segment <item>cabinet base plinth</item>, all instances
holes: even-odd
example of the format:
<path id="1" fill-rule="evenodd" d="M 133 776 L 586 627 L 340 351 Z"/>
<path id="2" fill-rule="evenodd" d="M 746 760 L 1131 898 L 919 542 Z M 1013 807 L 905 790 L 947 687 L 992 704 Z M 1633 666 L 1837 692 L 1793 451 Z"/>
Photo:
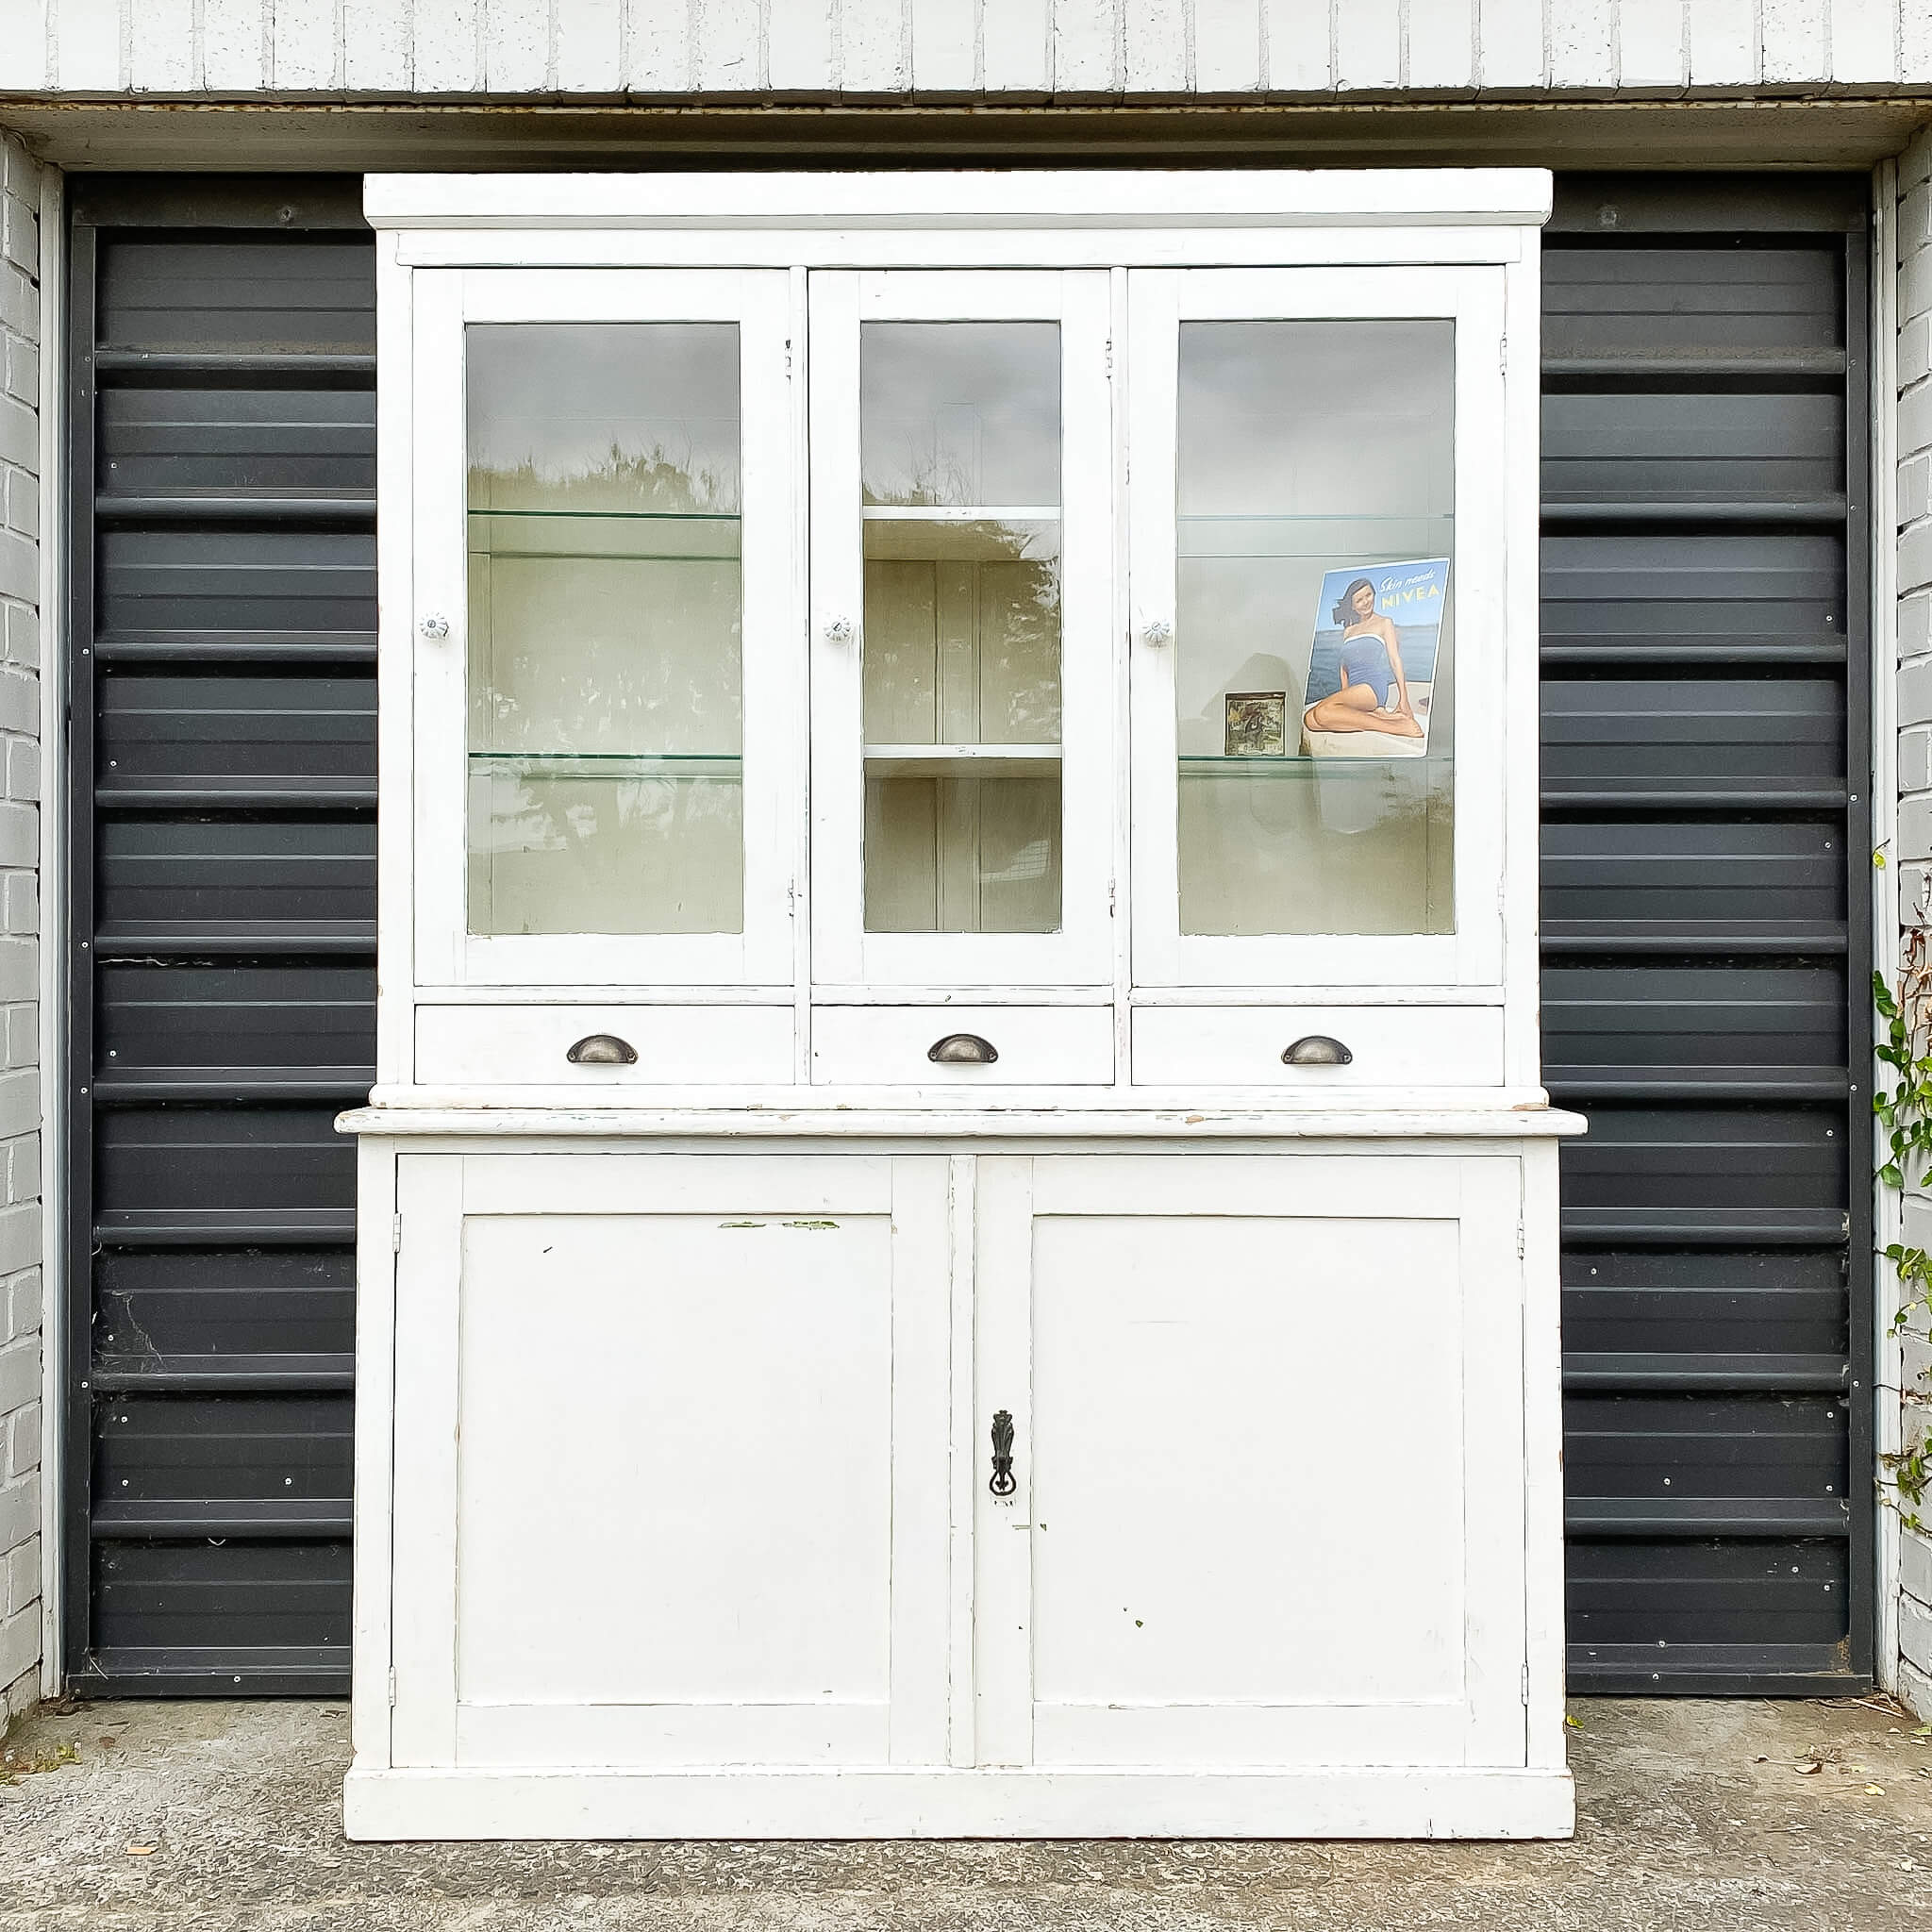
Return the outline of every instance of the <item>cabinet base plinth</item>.
<path id="1" fill-rule="evenodd" d="M 352 1769 L 345 1782 L 345 1825 L 351 1840 L 797 1840 L 1009 1838 L 1442 1839 L 1563 1839 L 1574 1833 L 1573 1777 L 1562 1770 L 1378 1767 L 1216 1772 L 1018 1771 L 858 1769 L 746 1771 Z"/>

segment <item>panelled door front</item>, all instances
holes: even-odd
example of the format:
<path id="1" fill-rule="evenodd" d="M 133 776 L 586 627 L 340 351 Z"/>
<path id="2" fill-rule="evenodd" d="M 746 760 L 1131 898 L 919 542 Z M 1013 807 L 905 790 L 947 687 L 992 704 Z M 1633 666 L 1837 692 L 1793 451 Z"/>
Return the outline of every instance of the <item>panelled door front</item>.
<path id="1" fill-rule="evenodd" d="M 971 1762 L 1046 1766 L 1188 1762 L 1522 1764 L 1526 1740 L 1521 1689 L 1524 1515 L 1520 1483 L 1523 1374 L 1520 1165 L 1505 1158 L 1194 1155 L 988 1157 L 979 1160 L 975 1209 L 974 1701 Z M 1010 1485 L 1001 1478 L 991 1424 L 1010 1419 Z"/>

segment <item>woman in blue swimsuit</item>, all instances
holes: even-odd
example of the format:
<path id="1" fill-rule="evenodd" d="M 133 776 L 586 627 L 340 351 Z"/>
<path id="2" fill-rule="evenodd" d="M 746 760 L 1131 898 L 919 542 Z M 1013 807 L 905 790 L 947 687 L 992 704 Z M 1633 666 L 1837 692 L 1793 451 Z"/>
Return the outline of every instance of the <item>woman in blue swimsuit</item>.
<path id="1" fill-rule="evenodd" d="M 1304 724 L 1311 731 L 1344 732 L 1373 731 L 1419 739 L 1424 733 L 1413 714 L 1403 667 L 1397 628 L 1390 618 L 1376 610 L 1374 585 L 1364 577 L 1351 582 L 1334 614 L 1344 625 L 1340 652 L 1341 691 L 1307 708 Z"/>

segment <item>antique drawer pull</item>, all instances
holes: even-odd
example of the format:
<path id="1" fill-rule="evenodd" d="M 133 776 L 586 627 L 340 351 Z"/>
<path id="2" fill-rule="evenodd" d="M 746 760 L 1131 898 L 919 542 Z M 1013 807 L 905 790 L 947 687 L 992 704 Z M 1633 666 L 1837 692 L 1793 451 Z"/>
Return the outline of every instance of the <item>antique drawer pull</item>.
<path id="1" fill-rule="evenodd" d="M 639 1057 L 635 1048 L 627 1041 L 613 1034 L 598 1033 L 580 1039 L 567 1050 L 567 1058 L 570 1063 L 594 1066 L 635 1065 Z"/>
<path id="2" fill-rule="evenodd" d="M 1011 1497 L 1018 1485 L 1012 1474 L 1014 1431 L 1011 1412 L 1002 1409 L 995 1412 L 991 1424 L 992 1472 L 989 1484 L 990 1493 L 1000 1498 Z"/>
<path id="3" fill-rule="evenodd" d="M 1343 1066 L 1352 1064 L 1354 1056 L 1346 1045 L 1333 1037 L 1316 1034 L 1300 1038 L 1287 1047 L 1281 1055 L 1283 1064 L 1307 1066 L 1323 1065 Z"/>
<path id="4" fill-rule="evenodd" d="M 991 1064 L 998 1060 L 997 1051 L 988 1040 L 974 1034 L 959 1033 L 946 1036 L 934 1043 L 928 1051 L 928 1060 L 941 1064 Z"/>

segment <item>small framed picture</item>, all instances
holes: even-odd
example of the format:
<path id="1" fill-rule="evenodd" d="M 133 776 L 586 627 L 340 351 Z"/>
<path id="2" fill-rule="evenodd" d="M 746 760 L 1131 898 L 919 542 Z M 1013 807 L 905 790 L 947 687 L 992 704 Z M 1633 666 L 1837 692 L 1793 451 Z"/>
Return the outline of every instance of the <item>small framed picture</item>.
<path id="1" fill-rule="evenodd" d="M 1285 757 L 1286 691 L 1268 692 L 1228 692 L 1225 697 L 1224 752 L 1227 757 Z"/>

